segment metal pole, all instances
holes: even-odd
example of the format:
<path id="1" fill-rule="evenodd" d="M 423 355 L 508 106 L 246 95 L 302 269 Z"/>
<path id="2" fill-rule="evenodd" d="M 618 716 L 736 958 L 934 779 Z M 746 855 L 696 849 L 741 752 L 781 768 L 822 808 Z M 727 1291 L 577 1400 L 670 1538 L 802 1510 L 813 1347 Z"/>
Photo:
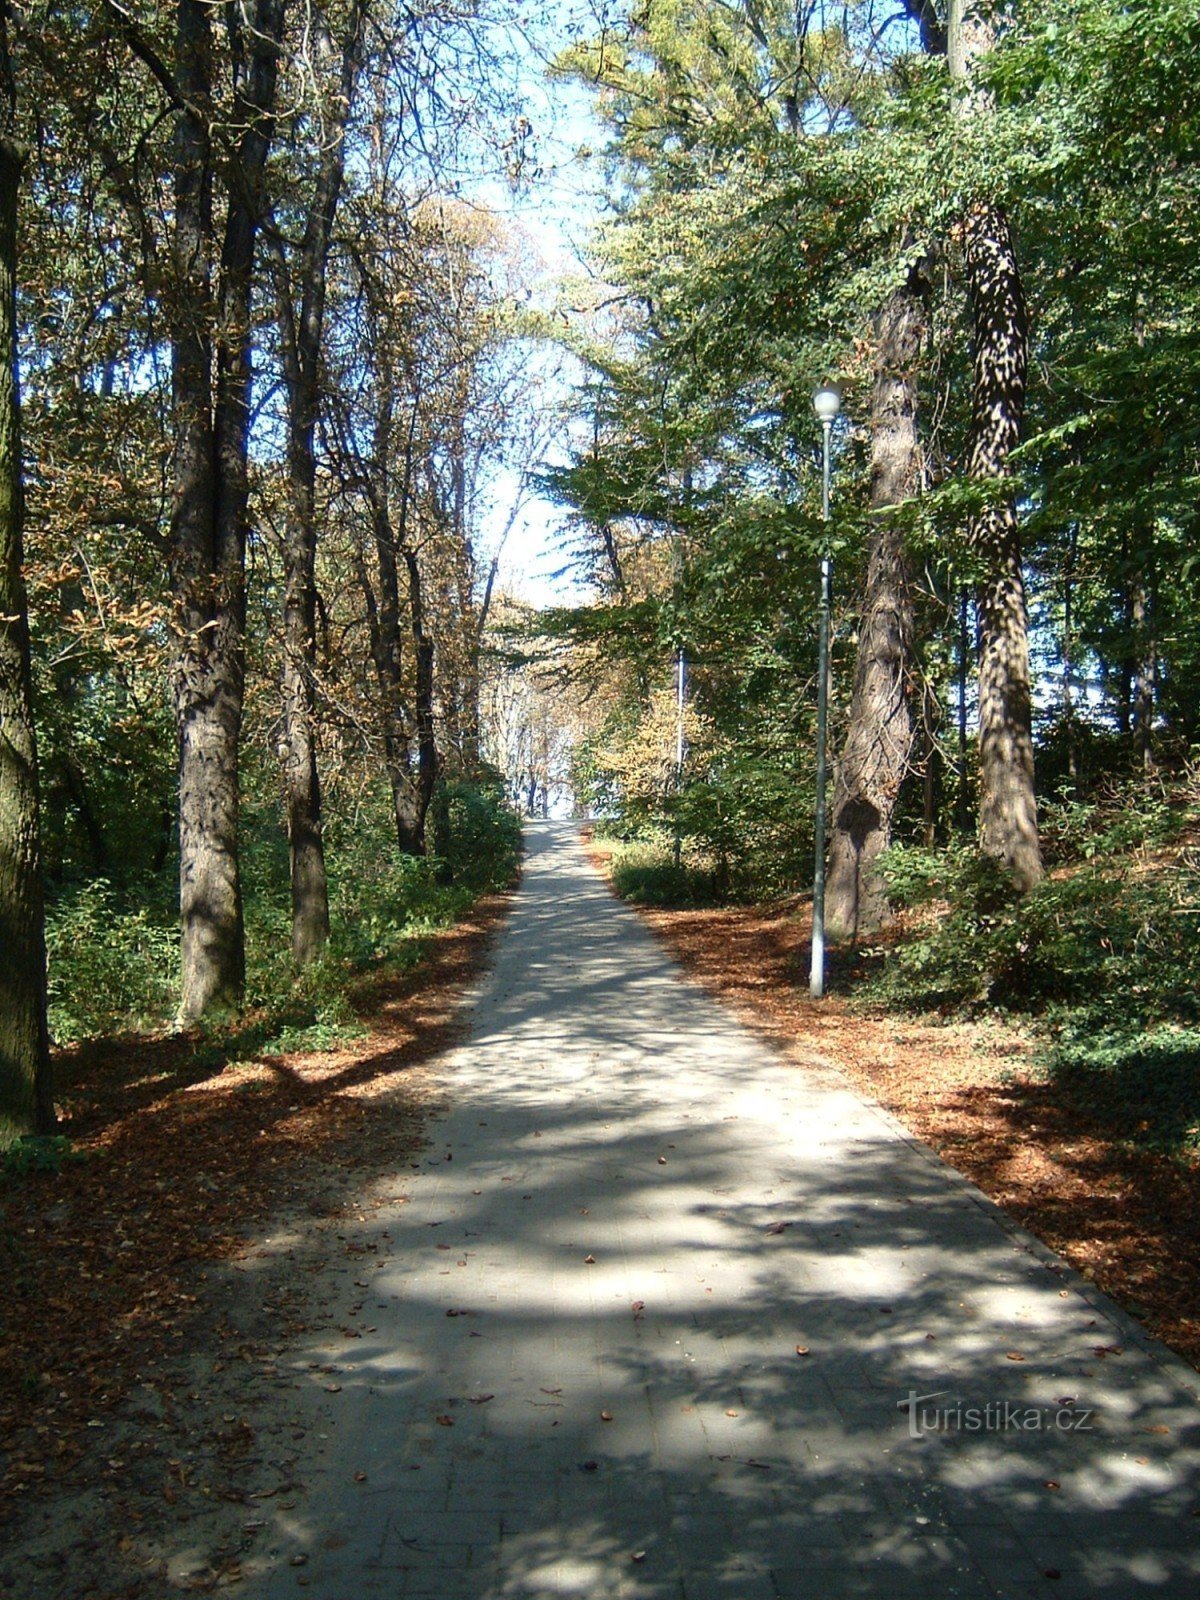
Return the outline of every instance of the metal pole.
<path id="1" fill-rule="evenodd" d="M 682 791 L 685 754 L 685 738 L 684 719 L 686 695 L 686 658 L 684 650 L 680 646 L 677 658 L 677 733 L 676 756 L 676 796 Z M 679 816 L 677 801 L 674 834 L 674 862 L 677 869 L 681 866 L 681 820 Z"/>
<path id="2" fill-rule="evenodd" d="M 818 647 L 817 750 L 811 969 L 810 994 L 813 999 L 823 998 L 825 987 L 825 862 L 828 689 L 832 577 L 832 560 L 827 550 L 821 558 Z M 831 442 L 832 419 L 823 421 L 822 517 L 827 524 L 830 517 Z"/>

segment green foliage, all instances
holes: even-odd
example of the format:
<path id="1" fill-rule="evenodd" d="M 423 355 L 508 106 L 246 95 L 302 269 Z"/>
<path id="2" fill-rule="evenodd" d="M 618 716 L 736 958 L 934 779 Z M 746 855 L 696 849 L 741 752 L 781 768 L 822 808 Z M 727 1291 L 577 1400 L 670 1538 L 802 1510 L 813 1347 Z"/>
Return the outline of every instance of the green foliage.
<path id="1" fill-rule="evenodd" d="M 69 1138 L 61 1135 L 25 1135 L 12 1142 L 3 1153 L 3 1170 L 6 1176 L 20 1178 L 35 1174 L 58 1174 L 67 1163 L 82 1159 L 82 1154 L 74 1149 Z"/>
<path id="2" fill-rule="evenodd" d="M 236 1054 L 332 1049 L 361 1033 L 350 997 L 359 976 L 382 969 L 403 970 L 420 960 L 422 937 L 459 919 L 478 894 L 509 885 L 516 874 L 521 828 L 495 781 L 480 785 L 446 784 L 444 858 L 414 858 L 399 852 L 386 805 L 365 808 L 351 820 L 333 816 L 329 829 L 331 940 L 323 958 L 298 971 L 290 955 L 290 912 L 286 846 L 271 808 L 253 802 L 246 806 L 244 861 L 248 1007 L 257 1014 L 251 1024 L 212 1028 L 201 1048 L 216 1063 Z M 166 882 L 141 881 L 121 892 L 104 879 L 64 886 L 49 909 L 48 928 L 51 1028 L 59 1043 L 168 1024 L 178 995 L 178 935 Z"/>
<path id="3" fill-rule="evenodd" d="M 613 885 L 622 898 L 641 905 L 683 908 L 717 904 L 722 898 L 715 871 L 683 862 L 676 866 L 672 844 L 660 835 L 619 844 L 613 854 L 611 868 Z"/>
<path id="4" fill-rule="evenodd" d="M 447 882 L 475 895 L 509 888 L 515 879 L 521 848 L 521 825 L 518 817 L 505 802 L 503 778 L 497 773 L 478 780 L 440 781 L 430 809 L 435 823 L 431 845 Z"/>
<path id="5" fill-rule="evenodd" d="M 1195 935 L 1200 909 L 1200 859 L 1184 849 L 1169 869 L 1151 866 L 1130 846 L 1146 843 L 1158 828 L 1178 829 L 1178 818 L 1151 802 L 1097 836 L 1095 853 L 1084 864 L 1048 878 L 1022 900 L 993 866 L 966 849 L 943 852 L 894 847 L 885 858 L 886 879 L 897 903 L 931 912 L 926 923 L 885 954 L 882 969 L 862 991 L 868 1000 L 907 1010 L 975 1013 L 992 1008 L 1026 1017 L 1038 1037 L 1040 1068 L 1077 1103 L 1081 1114 L 1135 1145 L 1176 1154 L 1200 1149 L 1200 944 Z M 1087 822 L 1074 819 L 1086 837 Z"/>
<path id="6" fill-rule="evenodd" d="M 1078 1109 L 1083 1120 L 1100 1122 L 1109 1133 L 1135 1147 L 1169 1155 L 1194 1158 L 1200 1151 L 1200 1028 L 1168 1023 L 1145 1029 L 1134 1021 L 1107 1020 L 1097 1029 L 1097 1017 L 1085 1011 L 1063 1024 L 1042 1051 L 1042 1070 Z"/>
<path id="7" fill-rule="evenodd" d="M 139 886 L 148 903 L 133 904 L 104 878 L 65 886 L 48 908 L 47 928 L 50 1028 L 58 1043 L 68 1043 L 89 1036 L 151 1025 L 168 1017 L 178 992 L 178 933 L 173 916 L 153 887 Z"/>
<path id="8" fill-rule="evenodd" d="M 910 907 L 948 900 L 949 907 L 889 953 L 872 995 L 905 1008 L 974 1009 L 996 1005 L 1018 1013 L 1049 1015 L 1051 1008 L 1092 1006 L 1102 997 L 1097 1022 L 1136 1018 L 1140 1024 L 1200 1016 L 1200 957 L 1185 896 L 1190 891 L 1200 900 L 1200 883 L 1191 870 L 1176 874 L 1148 874 L 1134 860 L 1106 855 L 1067 874 L 1053 875 L 1022 899 L 994 863 L 967 849 L 937 853 L 896 846 L 884 858 L 884 874 L 896 901 Z"/>

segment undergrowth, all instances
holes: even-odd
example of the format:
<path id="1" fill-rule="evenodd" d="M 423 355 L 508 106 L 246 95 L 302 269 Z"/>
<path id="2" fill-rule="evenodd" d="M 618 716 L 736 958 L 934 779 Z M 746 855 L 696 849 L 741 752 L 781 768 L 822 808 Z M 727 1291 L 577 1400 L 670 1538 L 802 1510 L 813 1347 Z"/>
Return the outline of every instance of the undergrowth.
<path id="1" fill-rule="evenodd" d="M 881 951 L 882 963 L 859 991 L 867 1003 L 905 1011 L 960 1016 L 992 1013 L 1023 1018 L 1037 1039 L 1035 1069 L 1083 1114 L 1103 1124 L 1110 1135 L 1137 1147 L 1193 1159 L 1200 1154 L 1200 854 L 1184 842 L 1192 815 L 1187 809 L 1155 797 L 1107 816 L 1094 807 L 1052 811 L 1048 832 L 1071 864 L 1054 870 L 1028 895 L 1020 898 L 997 866 L 962 844 L 942 851 L 895 846 L 883 860 L 893 905 L 918 913 L 905 940 Z"/>
<path id="2" fill-rule="evenodd" d="M 439 786 L 430 855 L 416 859 L 399 852 L 386 808 L 331 821 L 326 837 L 332 933 L 321 959 L 299 970 L 290 956 L 290 911 L 286 847 L 269 812 L 261 816 L 248 806 L 243 860 L 246 934 L 246 1016 L 208 1029 L 195 1051 L 215 1065 L 234 1054 L 270 1054 L 335 1048 L 364 1032 L 354 1007 L 358 988 L 382 972 L 399 974 L 421 961 L 423 939 L 460 919 L 479 895 L 509 885 L 516 873 L 521 828 L 496 785 L 458 782 Z M 60 886 L 47 911 L 50 1025 L 57 1043 L 166 1026 L 171 1020 L 178 993 L 179 942 L 172 883 L 164 876 L 118 884 L 99 877 Z"/>
<path id="3" fill-rule="evenodd" d="M 723 898 L 716 870 L 708 865 L 697 863 L 685 856 L 676 864 L 673 841 L 665 834 L 651 832 L 642 837 L 616 841 L 610 865 L 611 879 L 617 894 L 635 904 L 675 908 L 689 908 L 719 904 Z"/>

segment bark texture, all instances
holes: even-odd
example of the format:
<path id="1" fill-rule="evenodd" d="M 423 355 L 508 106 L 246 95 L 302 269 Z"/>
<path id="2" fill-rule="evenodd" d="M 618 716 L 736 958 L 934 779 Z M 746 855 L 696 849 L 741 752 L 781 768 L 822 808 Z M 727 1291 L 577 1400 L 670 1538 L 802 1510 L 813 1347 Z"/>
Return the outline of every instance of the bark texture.
<path id="1" fill-rule="evenodd" d="M 968 533 L 985 573 L 978 599 L 979 645 L 979 710 L 980 838 L 983 851 L 1001 863 L 1020 889 L 1029 890 L 1043 876 L 1035 799 L 1028 630 L 1019 523 L 1013 495 L 1002 492 L 970 520 Z M 1008 218 L 996 202 L 982 196 L 968 206 L 961 225 L 961 241 L 974 338 L 972 413 L 966 460 L 967 476 L 987 483 L 1008 478 L 1012 451 L 1019 444 L 1026 391 L 1028 322 L 1020 271 Z M 964 88 L 959 113 L 966 118 L 978 113 L 980 102 L 970 83 L 974 64 L 992 45 L 995 33 L 988 12 L 974 0 L 950 0 L 947 50 L 951 74 Z"/>
<path id="2" fill-rule="evenodd" d="M 876 319 L 875 379 L 872 400 L 871 532 L 854 683 L 846 741 L 836 776 L 826 892 L 826 930 L 831 939 L 844 939 L 879 930 L 889 916 L 886 891 L 878 870 L 878 858 L 889 842 L 892 811 L 910 760 L 914 730 L 909 694 L 913 649 L 913 616 L 910 580 L 901 531 L 894 510 L 918 490 L 922 461 L 918 432 L 916 375 L 926 324 L 923 283 L 915 270 L 906 285 L 893 293 Z"/>
<path id="3" fill-rule="evenodd" d="M 395 442 L 395 385 L 389 362 L 381 358 L 379 392 L 375 410 L 372 460 L 368 466 L 351 451 L 372 506 L 371 560 L 361 547 L 355 555 L 357 577 L 364 601 L 380 706 L 385 760 L 392 795 L 397 841 L 402 852 L 413 855 L 425 854 L 425 823 L 438 768 L 433 712 L 433 645 L 424 635 L 423 593 L 418 555 L 407 535 L 412 476 L 411 429 L 402 452 L 401 482 L 396 493 L 398 529 L 393 516 L 392 454 Z M 409 580 L 409 631 L 414 645 L 415 689 L 410 713 L 409 688 L 405 678 L 399 558 L 403 558 Z M 414 736 L 417 747 L 416 767 L 413 760 Z"/>
<path id="4" fill-rule="evenodd" d="M 1029 890 L 1042 876 L 1034 780 L 1028 627 L 1018 515 L 1012 496 L 1004 496 L 973 516 L 968 533 L 987 571 L 979 593 L 979 695 L 980 837 L 983 850 L 1002 863 L 1020 889 Z M 1007 218 L 999 207 L 983 201 L 972 207 L 963 224 L 963 247 L 975 340 L 972 420 L 967 459 L 967 474 L 983 481 L 1006 478 L 1010 454 L 1019 442 L 1026 386 L 1027 322 L 1020 275 Z"/>
<path id="5" fill-rule="evenodd" d="M 17 204 L 23 163 L 21 150 L 6 132 L 0 135 L 0 1149 L 21 1134 L 51 1132 L 54 1122 L 46 1009 L 46 957 L 40 851 L 38 774 L 27 607 L 23 575 L 23 515 L 15 318 Z M 0 10 L 0 73 L 8 90 L 7 14 Z"/>
<path id="6" fill-rule="evenodd" d="M 284 570 L 281 758 L 283 763 L 292 907 L 292 953 L 302 965 L 319 955 L 329 936 L 328 886 L 323 841 L 315 711 L 317 521 L 315 433 L 320 394 L 321 362 L 329 254 L 344 178 L 346 133 L 360 77 L 365 4 L 357 0 L 350 8 L 346 36 L 339 51 L 323 22 L 313 24 L 314 74 L 334 67 L 337 87 L 326 113 L 323 130 L 323 152 L 300 246 L 296 284 L 280 259 L 278 281 L 280 338 L 288 403 L 288 510 L 283 539 Z"/>
<path id="7" fill-rule="evenodd" d="M 174 698 L 179 741 L 179 804 L 182 1021 L 238 1008 L 244 988 L 244 929 L 238 852 L 239 750 L 244 688 L 244 659 L 250 292 L 263 169 L 269 149 L 283 13 L 282 0 L 259 0 L 235 90 L 240 133 L 219 255 L 215 236 L 211 8 L 201 0 L 178 0 L 176 76 L 182 100 L 176 112 L 174 274 L 170 298 L 174 432 L 171 566 L 176 638 Z"/>

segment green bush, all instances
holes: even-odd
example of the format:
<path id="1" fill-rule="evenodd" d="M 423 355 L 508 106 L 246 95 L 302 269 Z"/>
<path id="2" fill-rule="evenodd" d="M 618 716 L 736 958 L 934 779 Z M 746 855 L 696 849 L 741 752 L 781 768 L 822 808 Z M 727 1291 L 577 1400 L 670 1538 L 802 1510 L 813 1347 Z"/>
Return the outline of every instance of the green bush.
<path id="1" fill-rule="evenodd" d="M 521 849 L 521 821 L 505 800 L 503 779 L 497 774 L 475 779 L 439 782 L 430 808 L 430 846 L 439 866 L 439 875 L 444 881 L 469 889 L 474 894 L 493 892 L 510 886 L 515 877 Z"/>
<path id="2" fill-rule="evenodd" d="M 1038 1038 L 1039 1069 L 1085 1112 L 1104 1121 L 1115 1135 L 1140 1146 L 1180 1154 L 1200 1149 L 1200 942 L 1195 937 L 1200 904 L 1200 872 L 1195 859 L 1185 853 L 1171 872 L 1145 870 L 1134 858 L 1111 855 L 1045 880 L 1025 898 L 1018 898 L 995 865 L 966 850 L 942 853 L 895 848 L 886 855 L 883 869 L 894 894 L 909 905 L 938 900 L 950 904 L 914 935 L 885 954 L 881 970 L 861 991 L 872 1001 L 911 1011 L 975 1012 L 993 1007 L 1028 1018 Z"/>
<path id="3" fill-rule="evenodd" d="M 883 859 L 883 874 L 898 902 L 910 906 L 934 900 L 949 900 L 951 908 L 888 954 L 880 976 L 870 986 L 875 997 L 906 1008 L 970 1009 L 989 1004 L 1035 1015 L 1056 1004 L 1090 1005 L 1100 996 L 1107 1012 L 1144 1020 L 1176 1020 L 1197 1014 L 1200 962 L 1189 916 L 1179 914 L 1191 877 L 1186 871 L 1169 876 L 1140 874 L 1131 863 L 1110 860 L 1092 862 L 1065 876 L 1047 877 L 1031 894 L 1021 899 L 996 864 L 972 851 L 934 852 L 894 846 Z"/>
<path id="4" fill-rule="evenodd" d="M 1200 1028 L 1165 1023 L 1149 1029 L 1121 1020 L 1106 1023 L 1090 1012 L 1066 1017 L 1042 1050 L 1040 1060 L 1044 1073 L 1087 1115 L 1103 1123 L 1111 1133 L 1133 1146 L 1171 1155 L 1194 1155 L 1200 1151 Z"/>
<path id="5" fill-rule="evenodd" d="M 610 869 L 614 887 L 620 896 L 636 904 L 678 908 L 720 904 L 721 897 L 715 872 L 685 863 L 675 865 L 673 844 L 659 838 L 624 842 L 615 848 Z"/>
<path id="6" fill-rule="evenodd" d="M 23 1135 L 12 1142 L 3 1152 L 3 1171 L 7 1176 L 24 1177 L 34 1173 L 58 1174 L 67 1163 L 82 1159 L 81 1153 L 73 1148 L 70 1139 L 62 1135 Z"/>
<path id="7" fill-rule="evenodd" d="M 298 972 L 292 959 L 287 848 L 272 805 L 249 798 L 244 815 L 243 875 L 248 1007 L 260 1013 L 249 1033 L 237 1025 L 213 1029 L 207 1046 L 216 1062 L 231 1051 L 332 1048 L 360 1032 L 347 992 L 359 974 L 382 967 L 406 968 L 421 959 L 421 937 L 460 918 L 477 894 L 512 883 L 520 853 L 520 827 L 497 782 L 459 783 L 443 785 L 441 856 L 417 859 L 400 853 L 386 803 L 331 818 L 326 841 L 330 888 L 331 939 L 323 958 Z M 160 1025 L 172 1019 L 178 998 L 178 930 L 170 883 L 131 884 L 124 894 L 102 879 L 62 889 L 48 911 L 51 1029 L 59 1042 Z"/>
<path id="8" fill-rule="evenodd" d="M 179 935 L 174 917 L 164 908 L 130 907 L 107 880 L 98 879 L 64 888 L 47 908 L 47 931 L 50 1029 L 58 1043 L 70 1043 L 89 1036 L 151 1025 L 169 1015 L 178 995 Z"/>

